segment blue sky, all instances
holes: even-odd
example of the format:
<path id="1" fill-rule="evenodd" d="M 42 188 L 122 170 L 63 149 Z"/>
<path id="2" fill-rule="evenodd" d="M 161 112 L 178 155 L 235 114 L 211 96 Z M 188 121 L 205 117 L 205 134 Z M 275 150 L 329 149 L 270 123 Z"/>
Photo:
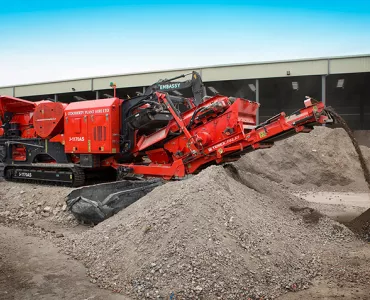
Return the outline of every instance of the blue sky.
<path id="1" fill-rule="evenodd" d="M 0 0 L 0 86 L 74 78 L 175 68 L 234 63 L 306 58 L 311 57 L 370 54 L 370 1 L 333 1 L 329 0 L 293 1 L 284 0 L 278 1 L 216 1 L 182 1 L 118 1 L 69 1 L 18 1 Z"/>

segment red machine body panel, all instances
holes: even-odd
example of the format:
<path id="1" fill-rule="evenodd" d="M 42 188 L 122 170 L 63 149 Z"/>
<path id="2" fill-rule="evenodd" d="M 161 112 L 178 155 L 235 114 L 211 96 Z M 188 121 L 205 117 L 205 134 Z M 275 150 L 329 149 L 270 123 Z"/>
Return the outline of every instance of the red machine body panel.
<path id="1" fill-rule="evenodd" d="M 35 130 L 38 136 L 42 138 L 46 138 L 54 136 L 60 133 L 63 129 L 64 111 L 67 106 L 68 105 L 63 103 L 57 102 L 43 101 L 39 102 L 34 112 L 33 121 Z"/>
<path id="2" fill-rule="evenodd" d="M 6 112 L 21 113 L 28 113 L 33 112 L 34 108 L 36 107 L 37 103 L 9 96 L 0 96 L 0 114 L 2 114 Z"/>
<path id="3" fill-rule="evenodd" d="M 22 138 L 32 138 L 36 137 L 35 131 L 32 127 L 33 121 L 33 114 L 34 110 L 38 103 L 39 102 L 33 102 L 9 96 L 0 96 L 0 115 L 3 119 L 6 113 L 12 113 L 12 118 L 10 124 L 19 131 Z M 0 132 L 0 137 L 4 135 L 5 131 L 1 127 Z M 0 120 L 0 126 L 2 123 Z"/>
<path id="4" fill-rule="evenodd" d="M 122 100 L 118 98 L 110 98 L 106 99 L 78 102 L 72 103 L 68 105 L 64 112 L 64 128 L 65 150 L 66 153 L 98 154 L 119 153 L 120 115 L 120 105 Z"/>

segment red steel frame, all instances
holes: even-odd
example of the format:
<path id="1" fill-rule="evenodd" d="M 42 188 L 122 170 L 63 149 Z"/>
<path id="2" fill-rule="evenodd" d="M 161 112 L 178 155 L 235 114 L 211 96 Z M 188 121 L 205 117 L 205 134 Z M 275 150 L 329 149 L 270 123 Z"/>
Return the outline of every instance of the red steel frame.
<path id="1" fill-rule="evenodd" d="M 333 120 L 326 113 L 324 104 L 310 99 L 305 100 L 305 107 L 292 116 L 286 117 L 285 113 L 281 113 L 263 124 L 256 126 L 256 116 L 259 104 L 245 99 L 217 95 L 206 100 L 201 104 L 188 110 L 180 115 L 174 108 L 166 93 L 156 92 L 157 99 L 167 107 L 173 118 L 165 127 L 147 136 L 141 135 L 136 131 L 135 144 L 132 154 L 137 157 L 146 157 L 151 161 L 144 164 L 131 163 L 121 164 L 117 162 L 121 154 L 117 151 L 120 143 L 112 138 L 118 139 L 120 122 L 119 109 L 122 100 L 115 98 L 102 101 L 93 101 L 93 107 L 87 102 L 72 105 L 64 112 L 67 119 L 69 111 L 76 111 L 84 113 L 84 109 L 93 110 L 93 115 L 88 115 L 95 125 L 104 126 L 109 121 L 112 127 L 106 141 L 92 143 L 91 149 L 80 147 L 78 153 L 92 153 L 110 155 L 108 159 L 101 159 L 101 166 L 119 168 L 123 167 L 136 174 L 161 177 L 168 179 L 194 173 L 210 163 L 220 163 L 236 159 L 237 155 L 252 150 L 273 145 L 268 140 L 286 132 L 308 132 L 312 127 L 306 125 L 319 124 L 324 124 Z M 0 100 L 0 114 L 10 111 L 15 113 L 14 119 L 21 124 L 22 138 L 28 138 L 37 137 L 34 128 L 30 128 L 34 120 L 33 112 L 39 104 L 50 105 L 47 101 L 35 103 L 15 98 L 2 96 Z M 65 140 L 68 132 L 74 128 L 70 121 L 64 121 L 64 134 L 59 134 L 50 138 L 50 142 L 69 143 Z M 70 142 L 77 146 L 80 140 L 91 139 L 92 132 L 80 131 L 78 140 Z M 24 161 L 26 154 L 21 146 L 14 149 L 18 161 Z M 70 153 L 73 162 L 78 162 L 74 154 Z M 117 147 L 115 152 L 111 145 L 115 140 Z M 95 122 L 101 114 L 103 110 L 100 124 Z M 92 147 L 104 145 L 96 152 Z"/>
<path id="2" fill-rule="evenodd" d="M 286 117 L 285 113 L 281 113 L 268 123 L 260 127 L 255 126 L 255 117 L 259 104 L 240 98 L 233 98 L 232 104 L 229 97 L 221 96 L 216 96 L 197 107 L 185 112 L 180 118 L 172 108 L 165 94 L 157 92 L 158 99 L 165 104 L 173 116 L 173 118 L 166 127 L 148 136 L 137 137 L 137 143 L 133 152 L 137 154 L 144 152 L 149 156 L 152 162 L 146 165 L 130 163 L 126 164 L 117 164 L 113 158 L 103 161 L 103 164 L 112 166 L 116 168 L 122 167 L 129 168 L 133 173 L 151 176 L 158 176 L 167 179 L 174 177 L 181 177 L 195 172 L 205 165 L 211 162 L 220 163 L 230 160 L 231 155 L 245 151 L 273 145 L 262 143 L 271 138 L 292 130 L 297 133 L 311 131 L 310 127 L 304 126 L 310 124 L 324 124 L 333 120 L 326 114 L 324 104 L 310 99 L 305 100 L 305 107 L 293 116 Z M 212 114 L 212 106 L 225 109 L 219 116 L 216 108 L 211 118 L 200 119 L 199 123 L 193 128 L 188 128 L 191 119 L 196 109 L 203 108 Z M 165 143 L 163 148 L 148 151 L 144 149 L 166 139 L 170 132 L 181 132 L 181 134 Z"/>

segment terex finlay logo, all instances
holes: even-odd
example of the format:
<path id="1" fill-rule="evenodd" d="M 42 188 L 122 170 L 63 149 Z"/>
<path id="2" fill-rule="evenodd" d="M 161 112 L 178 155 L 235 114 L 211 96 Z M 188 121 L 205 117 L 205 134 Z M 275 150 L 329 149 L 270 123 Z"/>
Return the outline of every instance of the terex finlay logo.
<path id="1" fill-rule="evenodd" d="M 174 83 L 170 84 L 162 84 L 164 85 L 159 84 L 160 91 L 161 90 L 176 89 L 178 89 L 180 87 L 180 83 Z"/>
<path id="2" fill-rule="evenodd" d="M 208 148 L 208 152 L 211 152 L 218 149 L 219 148 L 225 146 L 234 142 L 240 139 L 241 135 L 240 134 L 238 135 L 220 143 Z"/>

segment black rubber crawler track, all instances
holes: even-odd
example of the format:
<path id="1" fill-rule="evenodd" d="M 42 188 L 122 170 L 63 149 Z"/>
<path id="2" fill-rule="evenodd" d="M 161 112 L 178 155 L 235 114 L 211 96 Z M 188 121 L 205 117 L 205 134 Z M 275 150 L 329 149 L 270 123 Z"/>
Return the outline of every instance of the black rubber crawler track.
<path id="1" fill-rule="evenodd" d="M 77 187 L 81 186 L 85 184 L 85 173 L 83 169 L 79 167 L 75 166 L 67 166 L 63 167 L 59 166 L 54 167 L 48 165 L 47 170 L 51 171 L 55 170 L 56 172 L 61 171 L 68 172 L 72 173 L 72 182 L 59 181 L 54 179 L 42 179 L 38 178 L 36 179 L 28 178 L 22 179 L 24 178 L 15 178 L 10 174 L 12 174 L 11 170 L 20 169 L 27 171 L 36 171 L 43 167 L 21 166 L 5 166 L 4 170 L 1 173 L 2 177 L 4 174 L 4 179 L 8 181 L 29 183 L 38 184 L 57 185 Z"/>
<path id="2" fill-rule="evenodd" d="M 74 167 L 72 170 L 73 174 L 73 181 L 72 186 L 74 187 L 78 187 L 84 185 L 85 181 L 85 173 L 83 169 L 78 167 Z"/>

